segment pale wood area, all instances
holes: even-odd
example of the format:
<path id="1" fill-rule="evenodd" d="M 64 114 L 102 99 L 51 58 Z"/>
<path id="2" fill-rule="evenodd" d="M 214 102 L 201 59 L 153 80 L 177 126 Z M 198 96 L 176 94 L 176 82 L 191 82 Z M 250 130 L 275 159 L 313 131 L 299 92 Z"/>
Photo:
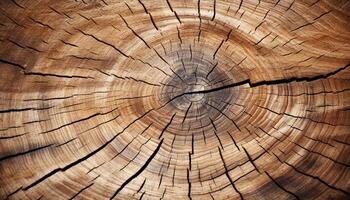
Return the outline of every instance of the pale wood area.
<path id="1" fill-rule="evenodd" d="M 350 2 L 345 0 L 87 0 L 0 0 L 0 199 L 236 199 L 350 199 Z"/>

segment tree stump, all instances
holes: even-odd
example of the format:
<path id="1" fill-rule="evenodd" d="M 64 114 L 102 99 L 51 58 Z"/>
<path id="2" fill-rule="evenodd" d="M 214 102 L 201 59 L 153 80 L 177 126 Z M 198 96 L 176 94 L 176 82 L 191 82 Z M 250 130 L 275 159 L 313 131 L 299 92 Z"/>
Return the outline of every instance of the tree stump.
<path id="1" fill-rule="evenodd" d="M 93 0 L 58 1 L 52 0 L 1 0 L 0 9 L 0 199 L 350 199 L 350 193 L 350 3 L 346 0 Z"/>

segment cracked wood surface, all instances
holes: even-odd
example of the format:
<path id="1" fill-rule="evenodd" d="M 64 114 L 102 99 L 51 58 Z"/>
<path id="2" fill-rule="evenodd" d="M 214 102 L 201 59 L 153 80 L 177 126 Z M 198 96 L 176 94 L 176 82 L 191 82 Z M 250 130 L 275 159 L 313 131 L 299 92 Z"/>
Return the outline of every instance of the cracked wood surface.
<path id="1" fill-rule="evenodd" d="M 0 199 L 242 199 L 350 199 L 350 38 L 350 2 L 345 0 L 108 0 L 68 0 L 64 1 L 42 0 L 2 0 L 0 7 Z"/>

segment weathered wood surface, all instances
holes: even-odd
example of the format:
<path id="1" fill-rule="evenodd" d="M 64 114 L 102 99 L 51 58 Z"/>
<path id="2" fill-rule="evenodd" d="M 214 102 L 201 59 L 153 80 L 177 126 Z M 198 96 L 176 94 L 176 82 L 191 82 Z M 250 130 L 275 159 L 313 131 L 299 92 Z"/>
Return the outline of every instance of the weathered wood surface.
<path id="1" fill-rule="evenodd" d="M 0 199 L 262 199 L 348 199 L 350 194 L 350 24 L 350 3 L 346 0 L 153 0 L 124 1 L 116 0 L 1 0 L 0 8 Z"/>

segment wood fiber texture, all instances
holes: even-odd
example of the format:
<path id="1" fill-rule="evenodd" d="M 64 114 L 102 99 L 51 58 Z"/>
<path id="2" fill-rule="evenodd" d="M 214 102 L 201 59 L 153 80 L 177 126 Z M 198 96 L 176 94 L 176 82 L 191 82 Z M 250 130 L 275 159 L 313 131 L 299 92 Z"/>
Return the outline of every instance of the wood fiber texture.
<path id="1" fill-rule="evenodd" d="M 96 0 L 0 0 L 0 199 L 213 199 L 217 200 L 232 199 L 350 199 L 350 2 L 345 0 Z"/>

